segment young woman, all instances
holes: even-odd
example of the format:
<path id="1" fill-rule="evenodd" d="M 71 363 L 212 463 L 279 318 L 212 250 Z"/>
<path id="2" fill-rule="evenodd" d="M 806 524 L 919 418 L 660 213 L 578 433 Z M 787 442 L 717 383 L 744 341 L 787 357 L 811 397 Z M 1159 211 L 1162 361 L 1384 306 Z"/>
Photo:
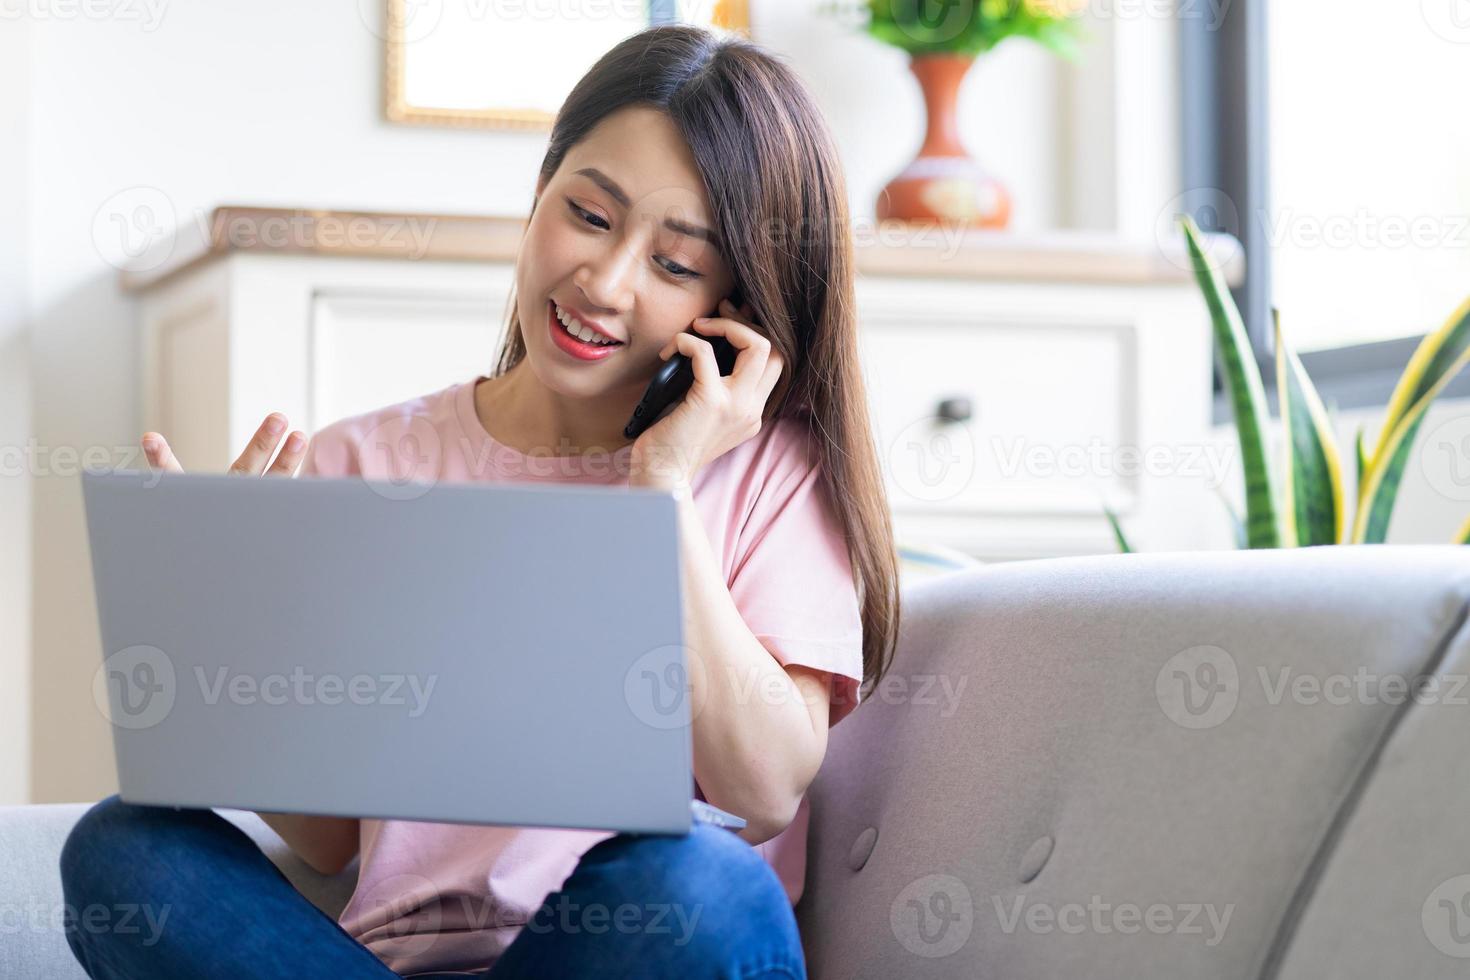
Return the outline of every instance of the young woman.
<path id="1" fill-rule="evenodd" d="M 741 834 L 700 824 L 686 838 L 262 813 L 293 850 L 318 871 L 335 874 L 360 857 L 358 886 L 337 923 L 303 899 L 245 834 L 211 810 L 139 807 L 109 797 L 78 822 L 60 860 L 68 909 L 123 901 L 170 909 L 157 941 L 67 924 L 70 946 L 94 978 L 269 975 L 567 977 L 801 977 L 806 974 L 791 905 L 800 897 L 805 866 L 806 790 L 824 757 L 828 729 L 856 706 L 859 684 L 878 680 L 891 656 L 899 620 L 896 556 L 857 357 L 849 221 L 843 175 L 821 116 L 792 70 L 754 44 L 681 25 L 653 28 L 616 45 L 575 87 L 556 118 L 517 263 L 511 318 L 494 373 L 325 427 L 310 440 L 293 431 L 273 463 L 287 420 L 273 413 L 232 468 L 235 473 L 431 480 L 553 480 L 674 489 L 679 500 L 696 795 L 749 821 Z M 621 432 L 658 365 L 678 351 L 692 357 L 696 379 L 686 397 L 631 443 Z M 722 335 L 739 351 L 733 374 L 721 377 L 709 339 Z M 151 466 L 180 469 L 161 435 L 143 436 Z"/>

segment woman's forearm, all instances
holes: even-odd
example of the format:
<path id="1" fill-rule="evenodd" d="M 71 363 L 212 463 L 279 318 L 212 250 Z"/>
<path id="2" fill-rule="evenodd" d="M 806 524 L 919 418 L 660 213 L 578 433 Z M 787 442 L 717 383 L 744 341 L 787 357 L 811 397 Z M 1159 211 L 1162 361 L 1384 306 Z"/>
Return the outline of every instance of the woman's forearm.
<path id="1" fill-rule="evenodd" d="M 319 873 L 333 875 L 343 870 L 359 850 L 360 821 L 355 818 L 255 811 L 285 842 L 302 860 Z"/>
<path id="2" fill-rule="evenodd" d="M 826 748 L 829 674 L 800 667 L 784 668 L 748 628 L 734 603 L 692 497 L 685 491 L 678 503 L 684 611 L 685 645 L 688 649 L 695 777 L 709 803 L 746 818 L 748 826 L 740 835 L 755 844 L 770 838 L 790 824 L 804 792 L 818 770 Z"/>

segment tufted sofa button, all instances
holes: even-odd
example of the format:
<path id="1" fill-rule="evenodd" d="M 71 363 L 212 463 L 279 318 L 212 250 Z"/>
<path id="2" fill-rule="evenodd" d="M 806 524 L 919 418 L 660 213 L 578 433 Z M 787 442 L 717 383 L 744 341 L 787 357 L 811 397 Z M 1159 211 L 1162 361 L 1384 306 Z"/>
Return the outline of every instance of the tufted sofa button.
<path id="1" fill-rule="evenodd" d="M 877 837 L 877 830 L 873 827 L 869 827 L 860 833 L 853 844 L 849 854 L 848 863 L 852 871 L 859 871 L 864 867 L 873 850 Z"/>
<path id="2" fill-rule="evenodd" d="M 1028 883 L 1035 879 L 1047 862 L 1053 850 L 1054 844 L 1054 839 L 1050 835 L 1042 837 L 1033 843 L 1022 858 L 1019 874 L 1021 883 Z"/>

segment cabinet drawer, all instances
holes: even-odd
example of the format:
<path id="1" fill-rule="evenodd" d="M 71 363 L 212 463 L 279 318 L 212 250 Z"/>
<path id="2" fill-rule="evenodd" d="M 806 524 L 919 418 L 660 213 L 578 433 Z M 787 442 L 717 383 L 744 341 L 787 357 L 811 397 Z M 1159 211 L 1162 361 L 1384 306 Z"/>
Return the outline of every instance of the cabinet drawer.
<path id="1" fill-rule="evenodd" d="M 1131 325 L 998 321 L 925 315 L 902 320 L 864 320 L 860 344 L 878 445 L 893 508 L 902 511 L 998 511 L 1022 513 L 1098 513 L 1102 498 L 1121 508 L 1130 507 L 1138 490 L 1137 466 L 1118 454 L 1118 447 L 1135 443 L 1136 344 Z"/>
<path id="2" fill-rule="evenodd" d="M 414 398 L 470 378 L 475 372 L 490 373 L 501 341 L 500 318 L 507 296 L 490 293 L 426 293 L 378 291 L 319 291 L 313 298 L 310 325 L 311 344 L 310 401 L 312 423 L 318 426 L 345 417 Z"/>

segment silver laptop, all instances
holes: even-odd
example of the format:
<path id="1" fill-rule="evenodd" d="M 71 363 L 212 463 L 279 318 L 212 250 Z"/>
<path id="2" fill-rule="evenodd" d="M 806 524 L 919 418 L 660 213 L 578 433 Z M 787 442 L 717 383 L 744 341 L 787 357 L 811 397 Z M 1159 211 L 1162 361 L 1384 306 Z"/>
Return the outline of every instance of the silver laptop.
<path id="1" fill-rule="evenodd" d="M 88 470 L 82 478 L 104 660 L 94 679 L 93 696 L 111 720 L 121 796 L 127 802 L 465 823 L 681 834 L 700 820 L 738 829 L 745 821 L 693 799 L 690 721 L 682 629 L 676 501 L 670 493 L 638 488 L 549 484 L 406 484 L 347 478 L 283 478 Z"/>

